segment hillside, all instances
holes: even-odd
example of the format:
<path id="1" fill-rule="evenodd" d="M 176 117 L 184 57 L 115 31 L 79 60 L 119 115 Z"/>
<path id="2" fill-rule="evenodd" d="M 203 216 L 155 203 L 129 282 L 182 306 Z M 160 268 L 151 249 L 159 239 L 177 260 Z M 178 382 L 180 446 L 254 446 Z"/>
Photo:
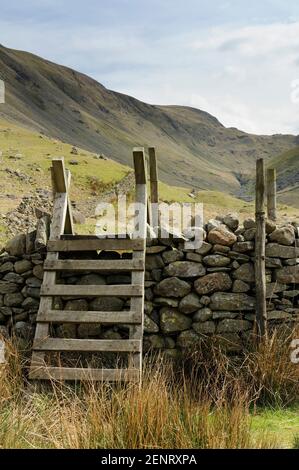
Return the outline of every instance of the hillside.
<path id="1" fill-rule="evenodd" d="M 298 138 L 290 135 L 261 136 L 251 135 L 233 128 L 225 128 L 217 119 L 205 112 L 191 108 L 179 106 L 156 106 L 147 104 L 133 98 L 107 89 L 99 83 L 83 74 L 40 58 L 29 53 L 13 50 L 0 46 L 0 66 L 1 78 L 6 82 L 6 103 L 0 106 L 0 117 L 8 122 L 25 126 L 29 129 L 97 154 L 102 154 L 122 164 L 131 165 L 131 150 L 133 146 L 145 146 L 154 145 L 158 148 L 160 178 L 168 184 L 204 190 L 215 190 L 234 195 L 243 196 L 243 185 L 250 177 L 254 168 L 256 157 L 273 158 L 295 147 L 298 143 Z"/>

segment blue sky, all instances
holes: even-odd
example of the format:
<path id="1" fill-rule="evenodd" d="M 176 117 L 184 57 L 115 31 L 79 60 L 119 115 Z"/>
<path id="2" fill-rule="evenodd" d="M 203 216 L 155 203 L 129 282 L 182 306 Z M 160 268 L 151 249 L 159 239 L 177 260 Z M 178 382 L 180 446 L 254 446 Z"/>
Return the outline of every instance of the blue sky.
<path id="1" fill-rule="evenodd" d="M 183 0 L 87 0 L 83 1 L 33 0 L 19 2 L 0 0 L 0 43 L 8 47 L 27 50 L 59 63 L 67 65 L 90 75 L 109 88 L 126 93 L 148 102 L 156 104 L 179 104 L 198 107 L 213 114 L 226 126 L 234 126 L 250 132 L 261 133 L 299 133 L 299 104 L 290 99 L 299 86 L 299 0 Z"/>

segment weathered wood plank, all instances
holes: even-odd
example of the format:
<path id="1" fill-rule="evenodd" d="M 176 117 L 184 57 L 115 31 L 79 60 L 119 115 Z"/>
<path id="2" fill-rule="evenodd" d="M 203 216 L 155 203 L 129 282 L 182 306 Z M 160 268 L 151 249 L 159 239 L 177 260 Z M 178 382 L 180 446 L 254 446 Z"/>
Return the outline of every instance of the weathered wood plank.
<path id="1" fill-rule="evenodd" d="M 90 323 L 113 324 L 136 324 L 141 323 L 142 319 L 141 316 L 141 312 L 129 311 L 82 311 L 60 310 L 50 310 L 48 311 L 39 313 L 38 321 L 41 322 L 64 323 Z"/>
<path id="2" fill-rule="evenodd" d="M 54 241 L 50 240 L 48 243 L 48 251 L 53 252 L 57 252 L 87 251 L 110 250 L 142 250 L 144 242 L 140 239 L 113 239 L 79 240 L 73 239 L 75 240 L 62 240 Z"/>
<path id="3" fill-rule="evenodd" d="M 143 147 L 137 148 L 137 147 L 133 149 L 133 155 L 135 174 L 135 180 L 136 184 L 146 184 L 146 171 L 145 160 L 144 149 Z"/>
<path id="4" fill-rule="evenodd" d="M 82 285 L 48 285 L 44 282 L 41 287 L 40 296 L 79 296 L 77 297 L 85 296 L 105 296 L 138 297 L 143 295 L 143 286 L 141 285 Z"/>
<path id="5" fill-rule="evenodd" d="M 125 381 L 135 382 L 139 382 L 139 371 L 135 369 L 104 369 L 82 368 L 56 367 L 31 367 L 29 373 L 29 378 L 33 380 L 35 379 L 52 380 L 67 380 L 94 381 L 127 382 Z"/>
<path id="6" fill-rule="evenodd" d="M 277 220 L 277 211 L 276 190 L 276 170 L 274 169 L 268 169 L 267 172 L 267 214 L 269 219 L 275 221 Z"/>
<path id="7" fill-rule="evenodd" d="M 35 339 L 33 345 L 33 349 L 39 351 L 62 351 L 66 352 L 70 351 L 87 352 L 138 352 L 141 348 L 141 340 L 135 340 L 126 339 L 118 340 L 106 340 L 102 339 L 98 340 L 94 339 L 72 339 L 52 338 L 48 338 L 43 340 L 39 339 Z"/>
<path id="8" fill-rule="evenodd" d="M 264 160 L 259 158 L 256 163 L 256 226 L 255 249 L 255 275 L 256 297 L 256 313 L 258 332 L 259 337 L 265 337 L 267 333 L 267 319 L 266 296 L 266 285 L 265 262 L 265 246 L 266 242 L 265 217 L 265 179 Z"/>
<path id="9" fill-rule="evenodd" d="M 65 271 L 69 270 L 74 271 L 94 271 L 92 272 L 121 271 L 125 272 L 142 270 L 144 269 L 144 264 L 143 260 L 128 260 L 124 259 L 120 260 L 102 260 L 67 260 L 49 261 L 45 261 L 44 266 L 44 271 Z"/>

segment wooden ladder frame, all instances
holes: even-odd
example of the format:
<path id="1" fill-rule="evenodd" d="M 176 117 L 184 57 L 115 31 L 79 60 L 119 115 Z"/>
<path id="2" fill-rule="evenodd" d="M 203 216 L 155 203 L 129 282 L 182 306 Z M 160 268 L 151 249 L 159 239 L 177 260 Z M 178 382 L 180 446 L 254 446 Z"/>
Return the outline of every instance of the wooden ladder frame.
<path id="1" fill-rule="evenodd" d="M 46 379 L 114 381 L 132 380 L 140 382 L 142 373 L 142 350 L 144 307 L 144 276 L 146 236 L 147 193 L 144 148 L 133 148 L 136 190 L 135 201 L 139 224 L 138 236 L 134 239 L 105 239 L 89 236 L 75 236 L 68 193 L 70 182 L 70 173 L 65 170 L 63 159 L 54 159 L 51 167 L 54 198 L 53 216 L 46 260 L 44 264 L 44 277 L 41 289 L 41 297 L 29 376 L 32 379 Z M 45 364 L 46 351 L 82 351 L 129 352 L 128 369 L 93 369 L 89 368 L 53 367 Z M 50 338 L 50 322 L 59 323 L 86 323 L 129 324 L 129 340 L 106 340 Z M 60 295 L 105 296 L 113 295 L 131 298 L 130 311 L 122 312 L 87 312 L 53 310 L 53 298 Z M 131 285 L 99 286 L 57 285 L 57 272 L 70 269 L 78 271 L 113 272 L 113 270 L 131 272 Z M 99 250 L 98 249 L 132 250 L 132 260 L 59 260 L 59 252 Z"/>

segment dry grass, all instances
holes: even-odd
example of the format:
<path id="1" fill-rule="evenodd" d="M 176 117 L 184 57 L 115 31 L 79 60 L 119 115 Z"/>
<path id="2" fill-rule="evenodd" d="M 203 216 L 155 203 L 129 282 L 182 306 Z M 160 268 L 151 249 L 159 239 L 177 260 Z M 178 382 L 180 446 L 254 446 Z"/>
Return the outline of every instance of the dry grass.
<path id="1" fill-rule="evenodd" d="M 252 432 L 252 411 L 256 406 L 277 403 L 284 404 L 295 403 L 298 399 L 298 368 L 290 363 L 288 349 L 290 339 L 273 334 L 268 345 L 250 351 L 238 358 L 227 356 L 215 343 L 203 344 L 196 354 L 188 355 L 181 364 L 170 364 L 161 357 L 146 358 L 143 383 L 140 389 L 137 385 L 117 386 L 90 383 L 66 385 L 55 381 L 47 385 L 37 386 L 30 384 L 24 379 L 21 356 L 12 345 L 8 345 L 8 364 L 2 370 L 0 384 L 0 448 L 222 448 L 275 447 L 279 445 L 275 438 L 266 434 Z"/>

